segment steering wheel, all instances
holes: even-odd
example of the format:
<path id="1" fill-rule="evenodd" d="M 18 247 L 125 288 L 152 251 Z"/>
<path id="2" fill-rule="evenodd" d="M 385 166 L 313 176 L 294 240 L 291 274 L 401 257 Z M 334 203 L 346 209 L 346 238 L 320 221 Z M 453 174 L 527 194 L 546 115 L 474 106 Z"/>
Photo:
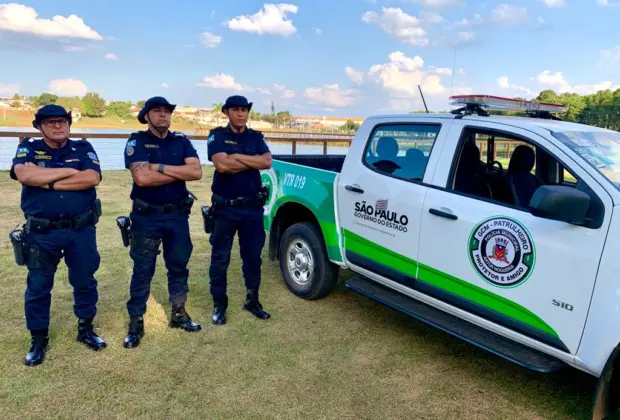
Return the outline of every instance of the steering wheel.
<path id="1" fill-rule="evenodd" d="M 503 171 L 503 167 L 501 163 L 499 161 L 495 160 L 496 161 L 493 161 L 491 166 L 492 168 L 497 164 L 498 168 L 499 166 L 499 171 L 501 172 Z"/>

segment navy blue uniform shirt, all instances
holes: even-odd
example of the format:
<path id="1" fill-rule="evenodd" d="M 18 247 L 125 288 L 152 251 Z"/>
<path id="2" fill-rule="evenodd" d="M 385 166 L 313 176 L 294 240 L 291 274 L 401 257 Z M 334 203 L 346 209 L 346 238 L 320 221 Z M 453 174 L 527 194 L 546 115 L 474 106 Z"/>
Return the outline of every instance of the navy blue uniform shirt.
<path id="1" fill-rule="evenodd" d="M 199 158 L 197 152 L 188 138 L 184 134 L 169 131 L 167 136 L 163 139 L 146 130 L 137 132 L 132 134 L 126 145 L 124 155 L 126 169 L 133 163 L 142 161 L 157 164 L 180 166 L 185 164 L 185 159 L 191 157 Z M 140 187 L 134 183 L 131 194 L 131 199 L 138 198 L 152 204 L 161 205 L 161 204 L 177 202 L 187 197 L 188 193 L 185 181 L 180 180 L 156 187 Z"/>
<path id="2" fill-rule="evenodd" d="M 13 179 L 17 180 L 14 170 L 15 165 L 30 162 L 42 167 L 51 168 L 73 168 L 79 170 L 93 169 L 101 175 L 100 162 L 91 144 L 85 140 L 68 140 L 64 146 L 58 149 L 49 147 L 43 140 L 29 139 L 18 145 L 9 176 Z M 95 187 L 79 191 L 59 191 L 23 185 L 21 207 L 25 215 L 54 219 L 75 216 L 91 209 L 96 197 L 96 191 Z"/>
<path id="3" fill-rule="evenodd" d="M 259 155 L 270 152 L 262 133 L 248 128 L 243 133 L 236 133 L 228 126 L 224 127 L 218 127 L 211 130 L 208 142 L 208 158 L 211 162 L 214 154 L 223 152 L 229 154 L 243 154 L 252 156 Z M 212 185 L 212 192 L 228 199 L 240 197 L 252 197 L 260 192 L 262 185 L 260 171 L 256 169 L 249 169 L 244 171 L 233 174 L 226 174 L 215 172 Z"/>

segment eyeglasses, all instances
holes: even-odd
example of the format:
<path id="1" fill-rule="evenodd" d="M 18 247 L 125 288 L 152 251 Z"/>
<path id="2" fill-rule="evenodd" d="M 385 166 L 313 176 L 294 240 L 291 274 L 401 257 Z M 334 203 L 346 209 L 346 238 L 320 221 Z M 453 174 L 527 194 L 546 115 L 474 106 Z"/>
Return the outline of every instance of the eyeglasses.
<path id="1" fill-rule="evenodd" d="M 68 121 L 64 119 L 59 119 L 57 120 L 47 120 L 43 122 L 44 125 L 48 127 L 52 127 L 57 125 L 62 128 L 62 127 L 66 127 L 68 125 Z"/>

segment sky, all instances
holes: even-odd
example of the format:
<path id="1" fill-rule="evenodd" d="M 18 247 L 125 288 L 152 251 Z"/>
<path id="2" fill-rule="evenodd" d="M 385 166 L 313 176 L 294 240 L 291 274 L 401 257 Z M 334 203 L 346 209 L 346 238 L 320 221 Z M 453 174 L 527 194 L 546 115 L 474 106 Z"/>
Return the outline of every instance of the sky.
<path id="1" fill-rule="evenodd" d="M 431 110 L 450 110 L 450 95 L 477 94 L 535 98 L 542 89 L 588 94 L 603 89 L 620 89 L 620 0 L 292 0 L 280 3 L 251 0 L 222 1 L 104 0 L 92 1 L 34 0 L 0 4 L 0 96 L 19 94 L 29 96 L 49 92 L 62 96 L 82 96 L 87 92 L 97 92 L 107 100 L 128 100 L 136 102 L 158 94 L 181 106 L 210 107 L 237 93 L 246 96 L 257 112 L 270 112 L 272 100 L 277 111 L 288 111 L 297 116 L 365 117 L 375 114 L 400 113 L 423 109 L 419 85 Z"/>

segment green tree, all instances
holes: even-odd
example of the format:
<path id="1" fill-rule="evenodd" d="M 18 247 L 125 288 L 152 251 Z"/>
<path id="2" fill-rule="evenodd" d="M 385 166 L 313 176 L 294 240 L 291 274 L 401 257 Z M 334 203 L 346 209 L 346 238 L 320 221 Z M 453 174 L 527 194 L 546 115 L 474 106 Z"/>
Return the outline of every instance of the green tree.
<path id="1" fill-rule="evenodd" d="M 73 109 L 79 109 L 80 113 L 84 113 L 85 107 L 83 101 L 78 97 L 59 97 L 56 102 L 56 104 L 62 106 L 69 111 Z"/>
<path id="2" fill-rule="evenodd" d="M 89 117 L 103 117 L 106 113 L 106 106 L 105 102 L 98 93 L 88 92 L 82 99 L 84 106 L 84 114 Z"/>
<path id="3" fill-rule="evenodd" d="M 38 106 L 43 106 L 51 104 L 55 104 L 57 99 L 58 99 L 58 96 L 50 93 L 42 93 L 38 98 L 37 102 Z"/>
<path id="4" fill-rule="evenodd" d="M 560 94 L 559 99 L 560 103 L 567 106 L 567 112 L 563 115 L 563 119 L 569 121 L 574 122 L 578 121 L 580 116 L 587 105 L 585 97 L 575 93 L 565 93 L 561 95 Z"/>
<path id="5" fill-rule="evenodd" d="M 109 103 L 107 107 L 108 115 L 115 115 L 122 118 L 126 118 L 130 115 L 130 111 L 132 106 L 131 102 L 115 101 Z"/>
<path id="6" fill-rule="evenodd" d="M 347 132 L 356 131 L 359 129 L 360 125 L 360 124 L 353 121 L 353 120 L 350 119 L 346 121 L 346 122 L 343 126 L 343 130 Z"/>
<path id="7" fill-rule="evenodd" d="M 551 90 L 542 90 L 536 99 L 537 101 L 542 102 L 556 104 L 560 104 L 561 102 L 555 91 Z"/>
<path id="8" fill-rule="evenodd" d="M 144 107 L 146 101 L 145 100 L 142 100 L 138 101 L 136 106 L 141 109 L 142 108 Z"/>

